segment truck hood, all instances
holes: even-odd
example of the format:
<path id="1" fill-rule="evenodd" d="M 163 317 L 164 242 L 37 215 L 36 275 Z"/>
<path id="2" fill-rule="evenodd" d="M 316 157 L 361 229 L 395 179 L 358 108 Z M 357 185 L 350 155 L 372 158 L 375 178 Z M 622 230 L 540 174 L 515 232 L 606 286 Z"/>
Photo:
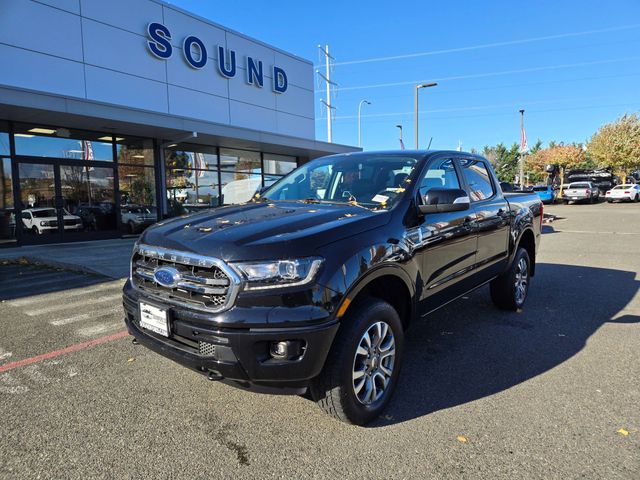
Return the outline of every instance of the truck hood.
<path id="1" fill-rule="evenodd" d="M 388 211 L 372 211 L 362 207 L 348 204 L 308 203 L 300 201 L 293 202 L 252 203 L 222 207 L 158 223 L 145 231 L 141 237 L 140 243 L 215 257 L 227 261 L 243 261 L 302 257 L 314 255 L 316 250 L 322 246 L 384 225 L 391 219 Z"/>

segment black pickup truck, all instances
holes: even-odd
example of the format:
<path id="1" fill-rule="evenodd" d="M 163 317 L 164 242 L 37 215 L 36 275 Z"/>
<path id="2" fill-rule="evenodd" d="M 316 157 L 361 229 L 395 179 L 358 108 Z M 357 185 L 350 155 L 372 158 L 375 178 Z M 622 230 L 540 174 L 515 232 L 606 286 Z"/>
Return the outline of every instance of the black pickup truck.
<path id="1" fill-rule="evenodd" d="M 146 230 L 133 249 L 130 277 L 124 288 L 125 322 L 135 341 L 214 380 L 250 390 L 270 393 L 309 394 L 326 412 L 348 423 L 363 424 L 378 416 L 390 400 L 398 379 L 408 327 L 415 321 L 481 285 L 490 283 L 491 296 L 497 307 L 515 311 L 523 307 L 534 271 L 544 208 L 534 192 L 503 194 L 488 160 L 475 155 L 448 151 L 394 151 L 346 154 L 320 158 L 303 165 L 244 204 L 227 206 L 161 222 Z"/>

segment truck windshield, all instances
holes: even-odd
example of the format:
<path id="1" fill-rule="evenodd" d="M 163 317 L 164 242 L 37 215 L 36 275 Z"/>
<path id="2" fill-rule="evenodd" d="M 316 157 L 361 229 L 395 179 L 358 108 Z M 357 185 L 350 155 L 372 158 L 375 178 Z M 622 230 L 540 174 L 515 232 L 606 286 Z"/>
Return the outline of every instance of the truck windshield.
<path id="1" fill-rule="evenodd" d="M 570 188 L 578 188 L 576 189 L 585 188 L 590 188 L 590 185 L 587 183 L 571 183 L 569 187 Z"/>
<path id="2" fill-rule="evenodd" d="M 417 159 L 406 155 L 380 155 L 373 154 L 356 156 L 340 155 L 321 158 L 310 162 L 296 169 L 263 192 L 262 198 L 275 201 L 281 200 L 288 201 L 302 200 L 312 202 L 355 203 L 371 209 L 389 208 L 399 200 L 407 185 L 405 181 L 412 173 L 417 163 Z"/>

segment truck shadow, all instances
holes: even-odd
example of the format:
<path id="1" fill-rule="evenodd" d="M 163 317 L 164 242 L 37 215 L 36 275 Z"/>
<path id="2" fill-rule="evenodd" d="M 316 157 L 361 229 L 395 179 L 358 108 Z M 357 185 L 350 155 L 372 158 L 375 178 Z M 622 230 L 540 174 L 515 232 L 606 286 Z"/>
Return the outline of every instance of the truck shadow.
<path id="1" fill-rule="evenodd" d="M 402 371 L 394 398 L 382 418 L 369 426 L 376 427 L 399 423 L 437 411 L 474 401 L 513 387 L 553 368 L 569 359 L 584 347 L 589 337 L 605 323 L 640 323 L 640 315 L 618 315 L 639 291 L 640 282 L 635 280 L 636 272 L 568 265 L 539 264 L 525 308 L 521 313 L 502 312 L 492 306 L 487 286 L 451 304 L 421 321 L 417 320 L 407 334 Z"/>

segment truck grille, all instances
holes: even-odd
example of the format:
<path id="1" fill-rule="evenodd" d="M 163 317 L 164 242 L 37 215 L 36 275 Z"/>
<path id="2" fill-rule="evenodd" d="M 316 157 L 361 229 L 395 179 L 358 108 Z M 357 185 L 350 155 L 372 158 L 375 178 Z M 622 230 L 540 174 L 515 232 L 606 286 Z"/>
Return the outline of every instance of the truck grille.
<path id="1" fill-rule="evenodd" d="M 183 252 L 144 245 L 138 245 L 134 250 L 131 263 L 131 281 L 134 287 L 147 294 L 167 302 L 209 312 L 216 312 L 224 310 L 232 306 L 238 291 L 240 282 L 238 275 L 219 259 Z M 169 267 L 178 272 L 178 278 L 172 286 L 163 285 L 157 282 L 154 275 L 156 271 L 163 267 Z"/>

